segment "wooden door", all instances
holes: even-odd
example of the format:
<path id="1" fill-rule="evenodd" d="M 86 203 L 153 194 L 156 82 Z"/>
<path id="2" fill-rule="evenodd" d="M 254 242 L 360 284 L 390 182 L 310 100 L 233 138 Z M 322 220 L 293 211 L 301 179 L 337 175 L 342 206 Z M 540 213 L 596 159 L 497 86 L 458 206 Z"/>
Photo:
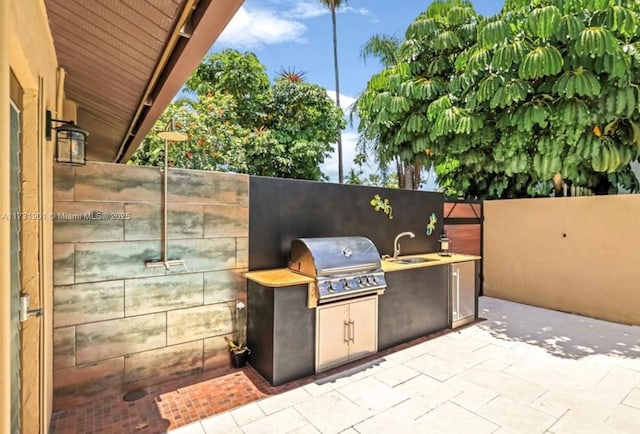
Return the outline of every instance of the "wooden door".
<path id="1" fill-rule="evenodd" d="M 10 168 L 11 208 L 10 229 L 11 233 L 10 252 L 11 294 L 10 300 L 11 316 L 11 331 L 10 346 L 11 356 L 10 365 L 11 387 L 11 429 L 13 433 L 21 432 L 20 413 L 20 329 L 19 315 L 21 287 L 20 280 L 20 241 L 21 219 L 20 214 L 21 210 L 20 171 L 20 116 L 16 107 L 10 104 L 10 147 L 11 153 Z"/>

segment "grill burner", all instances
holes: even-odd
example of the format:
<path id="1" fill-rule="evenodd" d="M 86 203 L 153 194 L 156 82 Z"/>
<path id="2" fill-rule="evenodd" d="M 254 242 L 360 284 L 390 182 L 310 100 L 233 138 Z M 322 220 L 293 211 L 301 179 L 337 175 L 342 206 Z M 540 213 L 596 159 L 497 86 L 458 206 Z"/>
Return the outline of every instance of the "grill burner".
<path id="1" fill-rule="evenodd" d="M 315 289 L 309 293 L 309 306 L 371 293 L 382 293 L 387 286 L 384 274 L 381 267 L 379 254 L 375 246 L 367 237 L 345 237 L 305 238 L 292 240 L 289 265 L 289 269 L 295 272 L 315 279 Z"/>

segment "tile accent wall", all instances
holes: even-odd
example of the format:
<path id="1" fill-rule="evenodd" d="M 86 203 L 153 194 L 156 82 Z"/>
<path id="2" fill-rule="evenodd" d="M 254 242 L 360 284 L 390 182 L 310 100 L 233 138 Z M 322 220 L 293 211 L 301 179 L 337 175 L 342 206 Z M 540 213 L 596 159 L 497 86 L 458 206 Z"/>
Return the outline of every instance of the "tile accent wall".
<path id="1" fill-rule="evenodd" d="M 185 259 L 187 267 L 168 270 L 161 268 L 145 268 L 145 261 L 158 260 L 161 252 L 162 206 L 162 176 L 159 169 L 102 163 L 92 163 L 82 167 L 55 165 L 54 175 L 54 408 L 63 409 L 203 371 L 231 366 L 224 337 L 233 334 L 232 310 L 236 300 L 246 301 L 246 284 L 242 275 L 248 264 L 249 176 L 176 169 L 169 170 L 168 244 L 170 259 Z"/>

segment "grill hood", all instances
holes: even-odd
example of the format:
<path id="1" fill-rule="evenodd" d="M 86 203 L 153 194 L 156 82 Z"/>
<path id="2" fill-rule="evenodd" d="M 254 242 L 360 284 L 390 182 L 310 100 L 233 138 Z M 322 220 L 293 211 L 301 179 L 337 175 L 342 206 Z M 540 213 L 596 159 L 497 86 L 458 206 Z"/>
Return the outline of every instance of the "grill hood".
<path id="1" fill-rule="evenodd" d="M 312 277 L 328 276 L 369 271 L 381 268 L 379 253 L 372 241 L 367 238 L 358 236 L 349 236 L 345 237 L 303 238 L 292 240 L 289 264 L 289 268 L 293 271 Z"/>

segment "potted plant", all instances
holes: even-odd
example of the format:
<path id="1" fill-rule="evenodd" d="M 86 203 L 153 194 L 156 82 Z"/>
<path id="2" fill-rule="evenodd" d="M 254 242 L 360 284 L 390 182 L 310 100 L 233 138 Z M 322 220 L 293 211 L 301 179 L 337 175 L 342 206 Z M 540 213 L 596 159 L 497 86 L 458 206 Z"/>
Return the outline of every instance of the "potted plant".
<path id="1" fill-rule="evenodd" d="M 239 368 L 245 366 L 247 360 L 251 352 L 251 351 L 245 344 L 241 342 L 237 343 L 232 339 L 227 336 L 225 339 L 229 345 L 229 349 L 232 363 L 234 367 Z"/>
<path id="2" fill-rule="evenodd" d="M 230 308 L 231 310 L 234 329 L 234 337 L 233 339 L 227 336 L 224 338 L 228 345 L 233 366 L 237 368 L 245 366 L 251 351 L 246 345 L 246 305 L 241 301 L 236 301 L 235 306 Z"/>

